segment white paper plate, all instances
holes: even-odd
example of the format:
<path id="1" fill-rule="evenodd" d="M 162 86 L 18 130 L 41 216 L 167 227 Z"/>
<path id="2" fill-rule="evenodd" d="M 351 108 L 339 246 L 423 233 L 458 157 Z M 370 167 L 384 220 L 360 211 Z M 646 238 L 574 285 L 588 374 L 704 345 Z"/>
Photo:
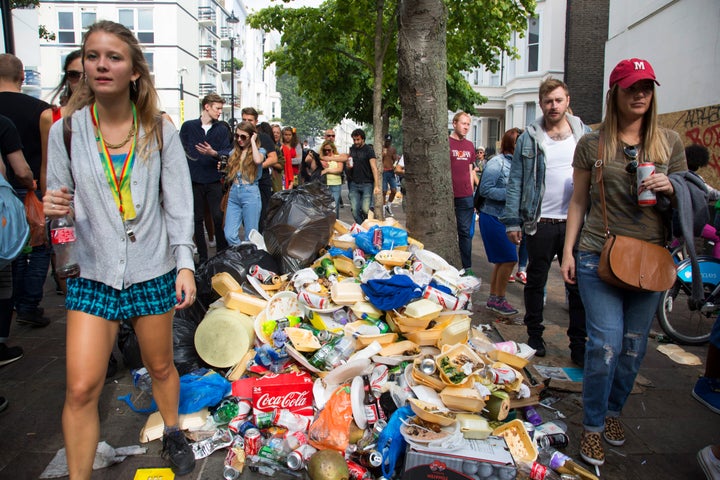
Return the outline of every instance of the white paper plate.
<path id="1" fill-rule="evenodd" d="M 364 374 L 370 367 L 373 363 L 368 359 L 357 359 L 349 362 L 334 369 L 325 376 L 324 379 L 325 383 L 329 385 L 333 384 L 336 385 L 340 385 L 353 378 Z"/>
<path id="2" fill-rule="evenodd" d="M 270 295 L 263 289 L 260 281 L 251 275 L 246 275 L 246 279 L 257 292 L 258 294 L 262 296 L 265 300 L 270 301 L 271 299 Z"/>
<path id="3" fill-rule="evenodd" d="M 415 252 L 415 256 L 425 265 L 436 271 L 441 270 L 447 269 L 451 267 L 447 261 L 437 254 L 428 250 L 421 249 Z"/>
<path id="4" fill-rule="evenodd" d="M 358 376 L 353 379 L 351 386 L 351 392 L 350 392 L 352 412 L 355 422 L 360 429 L 365 429 L 367 425 L 367 417 L 365 413 L 364 404 L 365 393 L 364 390 L 364 383 L 362 377 Z"/>
<path id="5" fill-rule="evenodd" d="M 286 317 L 289 315 L 302 317 L 303 313 L 298 301 L 296 293 L 288 291 L 283 291 L 277 293 L 270 298 L 266 307 L 266 318 L 270 320 L 275 320 Z"/>
<path id="6" fill-rule="evenodd" d="M 338 305 L 330 302 L 330 307 L 324 309 L 312 307 L 306 304 L 300 300 L 299 302 L 302 306 L 302 307 L 315 312 L 329 314 L 333 313 L 343 307 L 342 305 Z"/>

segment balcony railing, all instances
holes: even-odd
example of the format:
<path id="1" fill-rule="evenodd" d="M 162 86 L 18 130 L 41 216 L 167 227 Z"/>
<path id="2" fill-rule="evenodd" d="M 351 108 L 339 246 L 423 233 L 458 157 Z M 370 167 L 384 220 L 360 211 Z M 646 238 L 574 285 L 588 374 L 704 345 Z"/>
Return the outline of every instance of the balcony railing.
<path id="1" fill-rule="evenodd" d="M 206 6 L 199 6 L 198 9 L 198 23 L 203 26 L 207 26 L 214 25 L 216 20 L 216 15 L 214 9 L 210 7 Z"/>
<path id="2" fill-rule="evenodd" d="M 203 97 L 211 93 L 216 92 L 216 87 L 214 84 L 210 83 L 200 83 L 198 86 L 199 97 Z"/>
<path id="3" fill-rule="evenodd" d="M 217 53 L 215 47 L 208 45 L 199 45 L 199 61 L 206 64 L 211 63 L 215 64 L 217 61 Z"/>

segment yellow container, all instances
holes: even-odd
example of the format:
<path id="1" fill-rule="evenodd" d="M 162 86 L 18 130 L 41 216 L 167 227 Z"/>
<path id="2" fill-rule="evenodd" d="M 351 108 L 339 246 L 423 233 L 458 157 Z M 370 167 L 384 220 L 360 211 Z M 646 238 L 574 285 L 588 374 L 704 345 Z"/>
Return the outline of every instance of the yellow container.
<path id="1" fill-rule="evenodd" d="M 242 292 L 234 291 L 230 291 L 222 298 L 226 308 L 232 309 L 248 315 L 255 316 L 265 309 L 267 305 L 267 301 L 263 299 Z"/>
<path id="2" fill-rule="evenodd" d="M 229 272 L 221 272 L 214 275 L 211 280 L 211 284 L 213 289 L 222 297 L 223 297 L 232 291 L 243 291 L 240 285 Z"/>
<path id="3" fill-rule="evenodd" d="M 439 393 L 441 399 L 446 406 L 451 409 L 468 412 L 481 412 L 485 405 L 485 400 L 482 398 L 477 390 L 473 388 L 467 388 L 447 387 Z"/>
<path id="4" fill-rule="evenodd" d="M 456 422 L 455 415 L 453 412 L 445 412 L 441 411 L 434 405 L 415 398 L 409 398 L 408 401 L 410 404 L 412 411 L 420 418 L 425 421 L 438 424 L 442 426 L 450 426 Z"/>
<path id="5" fill-rule="evenodd" d="M 504 437 L 511 453 L 516 462 L 530 463 L 536 460 L 538 453 L 537 449 L 534 443 L 530 438 L 521 420 L 515 419 L 500 426 L 493 430 L 492 435 Z"/>

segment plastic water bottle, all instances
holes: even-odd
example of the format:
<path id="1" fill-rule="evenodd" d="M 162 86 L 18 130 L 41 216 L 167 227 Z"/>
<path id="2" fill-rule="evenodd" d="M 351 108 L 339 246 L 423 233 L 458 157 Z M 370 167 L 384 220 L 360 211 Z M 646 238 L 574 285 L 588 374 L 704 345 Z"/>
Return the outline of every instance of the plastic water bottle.
<path id="1" fill-rule="evenodd" d="M 76 277 L 80 275 L 80 268 L 77 262 L 74 258 L 73 252 L 76 240 L 74 221 L 69 214 L 62 217 L 53 219 L 50 224 L 50 233 L 53 250 L 56 260 L 56 271 L 59 278 L 65 278 Z"/>
<path id="2" fill-rule="evenodd" d="M 133 370 L 132 372 L 133 384 L 135 387 L 148 394 L 152 394 L 152 379 L 149 374 L 146 368 L 142 366 L 142 368 Z"/>

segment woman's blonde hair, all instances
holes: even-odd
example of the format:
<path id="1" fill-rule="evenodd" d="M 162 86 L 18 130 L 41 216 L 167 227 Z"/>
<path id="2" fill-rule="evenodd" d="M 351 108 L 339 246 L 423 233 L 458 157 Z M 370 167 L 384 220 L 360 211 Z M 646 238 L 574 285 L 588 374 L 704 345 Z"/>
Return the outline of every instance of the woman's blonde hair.
<path id="1" fill-rule="evenodd" d="M 645 161 L 663 164 L 668 162 L 671 154 L 671 149 L 666 137 L 661 131 L 657 119 L 657 106 L 656 93 L 653 86 L 653 93 L 648 110 L 645 112 L 642 122 L 641 160 Z M 606 113 L 600 128 L 604 135 L 604 163 L 614 159 L 617 147 L 619 131 L 618 91 L 619 87 L 618 83 L 608 90 L 606 98 Z"/>
<path id="2" fill-rule="evenodd" d="M 139 139 L 137 150 L 139 159 L 147 159 L 151 152 L 157 149 L 162 145 L 161 132 L 158 127 L 160 114 L 158 107 L 158 95 L 151 78 L 149 68 L 141 47 L 133 33 L 123 25 L 112 21 L 102 20 L 90 26 L 83 37 L 82 51 L 83 67 L 86 56 L 86 44 L 89 37 L 96 32 L 105 32 L 116 36 L 128 46 L 129 52 L 134 73 L 139 74 L 139 78 L 131 83 L 129 87 L 129 98 L 135 105 L 139 124 L 143 127 L 145 135 Z M 68 117 L 76 111 L 95 102 L 95 94 L 84 80 L 72 95 L 68 104 Z"/>
<path id="3" fill-rule="evenodd" d="M 257 175 L 257 166 L 254 161 L 251 145 L 248 143 L 247 148 L 241 148 L 235 136 L 233 141 L 234 149 L 228 161 L 228 170 L 227 179 L 232 182 L 239 172 L 244 179 L 250 182 L 254 182 Z M 236 135 L 240 132 L 247 133 L 250 138 L 257 132 L 256 127 L 250 122 L 244 121 L 236 126 Z M 255 139 L 258 149 L 260 146 L 259 137 Z"/>
<path id="4" fill-rule="evenodd" d="M 335 144 L 332 140 L 326 140 L 321 144 L 320 151 L 321 155 L 322 153 L 326 146 L 331 148 L 334 155 L 338 155 L 338 151 L 337 148 Z"/>

